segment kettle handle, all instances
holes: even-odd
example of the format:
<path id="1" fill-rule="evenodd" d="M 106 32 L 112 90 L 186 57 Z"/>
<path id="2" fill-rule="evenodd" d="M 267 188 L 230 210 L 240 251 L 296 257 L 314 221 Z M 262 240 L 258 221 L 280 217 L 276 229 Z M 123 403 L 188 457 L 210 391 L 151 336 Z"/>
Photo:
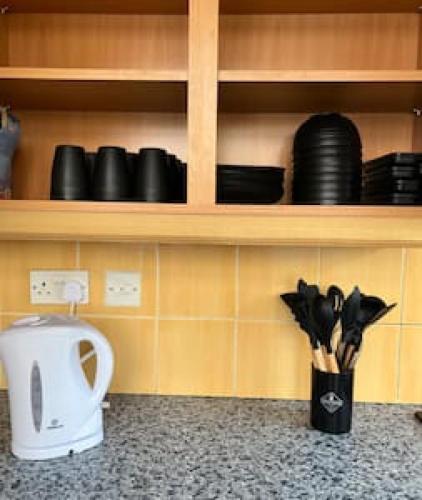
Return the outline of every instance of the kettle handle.
<path id="1" fill-rule="evenodd" d="M 105 338 L 94 331 L 90 330 L 85 330 L 78 341 L 89 341 L 93 346 L 93 348 L 97 355 L 97 368 L 94 386 L 92 391 L 91 400 L 94 406 L 99 405 L 103 400 L 109 386 L 113 372 L 114 362 L 114 358 L 112 349 L 109 343 Z"/>

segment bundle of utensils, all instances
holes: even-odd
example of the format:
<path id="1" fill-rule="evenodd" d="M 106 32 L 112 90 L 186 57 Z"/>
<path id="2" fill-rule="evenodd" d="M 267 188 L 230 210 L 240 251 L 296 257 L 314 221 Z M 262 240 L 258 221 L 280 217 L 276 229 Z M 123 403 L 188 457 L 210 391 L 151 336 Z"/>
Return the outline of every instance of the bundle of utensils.
<path id="1" fill-rule="evenodd" d="M 296 292 L 281 294 L 281 298 L 290 309 L 302 330 L 308 335 L 312 350 L 312 356 L 314 367 L 321 371 L 331 373 L 340 373 L 349 371 L 354 369 L 362 350 L 364 332 L 372 325 L 378 321 L 394 308 L 396 304 L 388 305 L 380 298 L 363 294 L 358 287 L 354 288 L 350 295 L 346 298 L 340 288 L 334 285 L 329 287 L 326 295 L 322 294 L 317 285 L 308 285 L 304 280 L 299 279 Z"/>

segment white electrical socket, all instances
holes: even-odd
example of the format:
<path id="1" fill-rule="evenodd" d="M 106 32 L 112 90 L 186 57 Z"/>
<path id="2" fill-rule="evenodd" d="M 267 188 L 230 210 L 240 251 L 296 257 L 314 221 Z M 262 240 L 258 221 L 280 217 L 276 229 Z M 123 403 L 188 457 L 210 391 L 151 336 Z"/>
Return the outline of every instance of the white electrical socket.
<path id="1" fill-rule="evenodd" d="M 80 303 L 87 304 L 89 299 L 89 276 L 87 271 L 47 270 L 42 270 L 38 271 L 30 271 L 30 298 L 31 304 L 67 304 L 64 295 L 64 288 L 66 283 L 72 281 L 80 283 L 82 288 L 82 299 Z"/>
<path id="2" fill-rule="evenodd" d="M 105 290 L 105 305 L 111 307 L 139 307 L 141 304 L 141 274 L 138 272 L 112 271 L 106 271 Z"/>

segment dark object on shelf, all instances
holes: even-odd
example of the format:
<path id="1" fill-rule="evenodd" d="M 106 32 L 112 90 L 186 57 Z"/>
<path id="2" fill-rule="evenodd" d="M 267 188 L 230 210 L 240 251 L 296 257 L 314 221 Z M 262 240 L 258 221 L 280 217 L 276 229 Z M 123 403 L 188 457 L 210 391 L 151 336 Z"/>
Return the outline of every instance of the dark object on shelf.
<path id="1" fill-rule="evenodd" d="M 51 180 L 51 186 L 50 197 L 54 200 L 90 200 L 90 180 L 89 171 L 86 163 L 85 152 L 83 148 L 78 146 L 64 145 L 60 145 L 56 147 L 53 164 Z"/>
<path id="2" fill-rule="evenodd" d="M 360 202 L 361 184 L 362 146 L 358 130 L 351 120 L 337 113 L 316 114 L 301 125 L 295 135 L 293 151 L 293 203 L 300 204 L 356 204 Z"/>
<path id="3" fill-rule="evenodd" d="M 12 199 L 12 161 L 21 136 L 21 127 L 18 119 L 10 113 L 8 107 L 4 107 L 0 106 L 0 199 Z"/>
<path id="4" fill-rule="evenodd" d="M 388 179 L 365 180 L 365 195 L 374 195 L 386 193 L 403 193 L 416 194 L 420 191 L 421 183 L 420 179 L 395 179 L 391 180 L 387 178 Z"/>
<path id="5" fill-rule="evenodd" d="M 173 161 L 170 167 L 166 153 L 163 149 L 155 148 L 144 148 L 139 151 L 139 155 L 134 174 L 134 181 L 135 191 L 134 196 L 138 201 L 153 202 L 169 202 L 171 199 L 171 193 L 170 188 L 172 177 L 171 171 L 175 166 Z"/>
<path id="6" fill-rule="evenodd" d="M 177 159 L 176 163 L 177 171 L 177 180 L 176 185 L 172 187 L 174 194 L 174 203 L 187 203 L 187 164 Z"/>
<path id="7" fill-rule="evenodd" d="M 284 192 L 283 186 L 285 169 L 280 167 L 264 167 L 248 166 L 226 165 L 217 165 L 217 203 L 226 204 L 274 204 L 280 202 L 283 196 Z"/>
<path id="8" fill-rule="evenodd" d="M 386 194 L 372 195 L 372 196 L 364 194 L 362 198 L 362 205 L 399 205 L 412 206 L 420 204 L 420 196 L 418 195 L 406 193 L 384 193 Z"/>
<path id="9" fill-rule="evenodd" d="M 422 423 L 422 411 L 419 411 L 415 412 L 415 417 L 418 421 Z"/>
<path id="10" fill-rule="evenodd" d="M 126 150 L 118 147 L 100 147 L 96 156 L 94 172 L 92 183 L 92 192 L 94 200 L 103 201 L 128 201 L 131 197 L 131 187 Z"/>
<path id="11" fill-rule="evenodd" d="M 418 153 L 391 153 L 365 163 L 363 169 L 363 184 L 362 203 L 373 205 L 421 205 L 421 199 L 422 175 L 421 176 L 422 154 Z"/>
<path id="12" fill-rule="evenodd" d="M 354 374 L 353 370 L 340 373 L 328 373 L 320 371 L 312 367 L 312 389 L 311 412 L 311 424 L 313 428 L 326 433 L 337 434 L 341 434 L 350 432 L 352 423 L 353 397 Z"/>

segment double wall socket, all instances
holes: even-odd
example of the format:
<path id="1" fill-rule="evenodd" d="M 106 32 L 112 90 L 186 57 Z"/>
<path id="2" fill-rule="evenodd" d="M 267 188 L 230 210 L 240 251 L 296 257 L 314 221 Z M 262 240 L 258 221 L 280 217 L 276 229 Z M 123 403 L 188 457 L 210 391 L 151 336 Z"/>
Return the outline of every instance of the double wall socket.
<path id="1" fill-rule="evenodd" d="M 89 300 L 89 277 L 87 271 L 78 271 L 56 270 L 48 271 L 44 270 L 30 272 L 30 298 L 31 304 L 65 304 L 64 289 L 66 283 L 73 281 L 80 283 L 82 291 L 82 304 L 87 304 Z"/>

